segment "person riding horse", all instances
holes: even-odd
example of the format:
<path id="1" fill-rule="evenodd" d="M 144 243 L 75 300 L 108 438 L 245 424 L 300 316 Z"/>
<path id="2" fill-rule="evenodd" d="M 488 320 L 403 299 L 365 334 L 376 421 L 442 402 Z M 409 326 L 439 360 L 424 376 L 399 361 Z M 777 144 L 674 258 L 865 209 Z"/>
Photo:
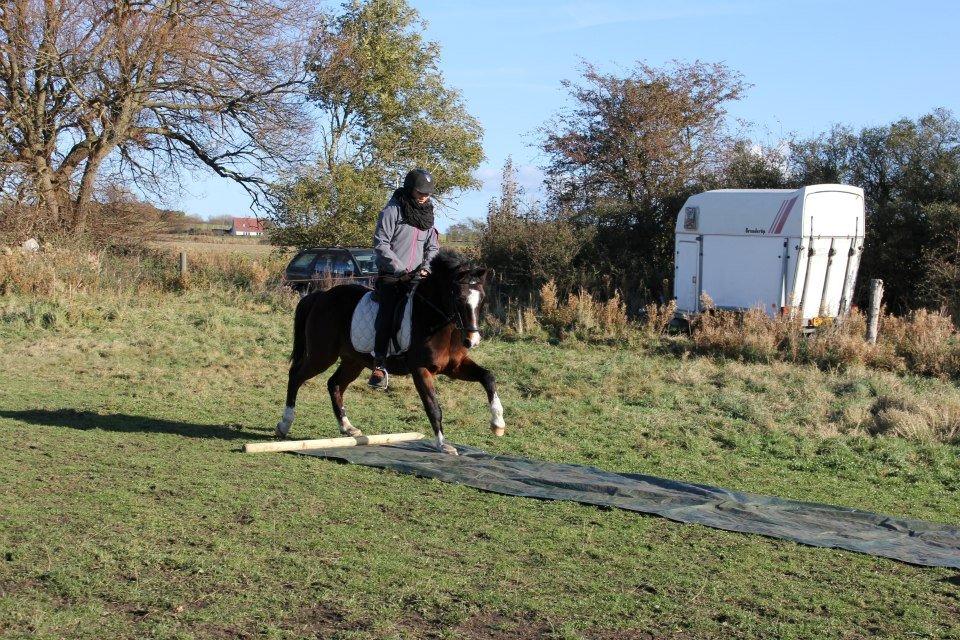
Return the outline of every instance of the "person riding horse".
<path id="1" fill-rule="evenodd" d="M 409 291 L 413 281 L 429 275 L 430 263 L 440 250 L 437 231 L 434 227 L 434 210 L 430 197 L 435 191 L 434 179 L 428 171 L 418 168 L 407 173 L 402 187 L 394 191 L 390 199 L 379 215 L 373 241 L 377 259 L 378 275 L 375 286 L 379 300 L 379 307 L 375 324 L 374 360 L 375 366 L 367 385 L 379 390 L 385 390 L 388 386 L 386 358 L 397 305 Z"/>

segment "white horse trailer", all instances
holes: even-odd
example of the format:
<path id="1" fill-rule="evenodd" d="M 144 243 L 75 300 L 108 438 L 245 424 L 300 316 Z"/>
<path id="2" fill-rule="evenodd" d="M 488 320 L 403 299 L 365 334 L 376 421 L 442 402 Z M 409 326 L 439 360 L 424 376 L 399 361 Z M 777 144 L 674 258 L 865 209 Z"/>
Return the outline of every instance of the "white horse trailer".
<path id="1" fill-rule="evenodd" d="M 679 315 L 689 315 L 701 310 L 701 294 L 707 294 L 717 308 L 744 310 L 759 307 L 771 316 L 786 312 L 795 313 L 809 325 L 818 325 L 826 318 L 835 318 L 849 311 L 864 239 L 864 198 L 862 189 L 845 185 L 824 184 L 803 187 L 797 190 L 762 189 L 752 190 L 726 189 L 705 192 L 689 197 L 677 219 L 674 290 Z"/>

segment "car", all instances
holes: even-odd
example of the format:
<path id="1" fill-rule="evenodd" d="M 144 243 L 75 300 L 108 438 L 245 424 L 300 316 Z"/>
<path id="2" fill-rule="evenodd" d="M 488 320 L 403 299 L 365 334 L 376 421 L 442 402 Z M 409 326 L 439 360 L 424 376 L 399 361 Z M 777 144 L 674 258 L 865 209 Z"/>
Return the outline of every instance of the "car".
<path id="1" fill-rule="evenodd" d="M 347 247 L 314 247 L 301 250 L 296 254 L 285 269 L 284 279 L 286 284 L 303 295 L 314 290 L 328 288 L 334 284 L 357 283 L 371 287 L 377 274 L 376 257 L 374 250 L 369 248 Z"/>

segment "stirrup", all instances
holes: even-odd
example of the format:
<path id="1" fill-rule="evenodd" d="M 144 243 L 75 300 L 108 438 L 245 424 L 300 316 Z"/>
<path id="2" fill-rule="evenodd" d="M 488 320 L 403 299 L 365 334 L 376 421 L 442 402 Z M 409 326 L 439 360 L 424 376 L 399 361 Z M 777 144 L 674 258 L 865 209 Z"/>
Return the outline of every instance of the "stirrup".
<path id="1" fill-rule="evenodd" d="M 388 388 L 389 380 L 389 375 L 385 367 L 381 366 L 376 366 L 368 382 L 369 387 L 376 390 L 385 390 Z M 384 372 L 382 377 L 377 376 L 378 371 Z"/>

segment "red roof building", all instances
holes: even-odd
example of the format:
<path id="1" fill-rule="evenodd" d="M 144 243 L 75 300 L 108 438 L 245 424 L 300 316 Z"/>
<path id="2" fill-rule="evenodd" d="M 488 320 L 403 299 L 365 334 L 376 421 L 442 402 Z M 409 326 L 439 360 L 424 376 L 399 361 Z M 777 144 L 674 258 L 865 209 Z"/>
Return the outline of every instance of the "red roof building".
<path id="1" fill-rule="evenodd" d="M 233 218 L 231 227 L 229 231 L 229 235 L 242 236 L 261 236 L 264 231 L 263 222 L 256 218 Z"/>

